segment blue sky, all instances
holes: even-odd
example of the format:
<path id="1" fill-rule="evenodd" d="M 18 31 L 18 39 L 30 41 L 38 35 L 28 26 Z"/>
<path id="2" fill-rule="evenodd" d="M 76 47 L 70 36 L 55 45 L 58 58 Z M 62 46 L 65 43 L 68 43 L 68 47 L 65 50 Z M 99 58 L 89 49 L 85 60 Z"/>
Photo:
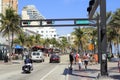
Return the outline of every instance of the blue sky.
<path id="1" fill-rule="evenodd" d="M 86 9 L 87 9 L 89 2 L 89 0 L 18 0 L 18 10 L 19 14 L 21 14 L 22 8 L 27 5 L 35 5 L 38 10 L 46 19 L 57 18 L 86 18 L 88 17 L 88 13 Z M 120 8 L 120 0 L 106 0 L 107 4 L 107 11 L 112 11 L 112 12 L 116 11 L 116 9 Z M 73 32 L 73 28 L 75 27 L 55 27 L 57 31 L 58 34 L 60 35 L 67 34 Z"/>

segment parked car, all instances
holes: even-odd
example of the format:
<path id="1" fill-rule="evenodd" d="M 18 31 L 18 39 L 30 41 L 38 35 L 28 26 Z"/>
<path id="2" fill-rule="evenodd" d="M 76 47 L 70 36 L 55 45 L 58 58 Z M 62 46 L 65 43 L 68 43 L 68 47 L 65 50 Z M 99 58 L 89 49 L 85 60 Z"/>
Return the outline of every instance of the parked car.
<path id="1" fill-rule="evenodd" d="M 57 54 L 51 54 L 50 59 L 49 63 L 50 62 L 51 63 L 55 62 L 60 63 L 60 56 Z"/>
<path id="2" fill-rule="evenodd" d="M 35 51 L 31 52 L 31 57 L 32 61 L 35 61 L 44 62 L 45 58 L 44 60 L 44 55 L 42 51 Z"/>

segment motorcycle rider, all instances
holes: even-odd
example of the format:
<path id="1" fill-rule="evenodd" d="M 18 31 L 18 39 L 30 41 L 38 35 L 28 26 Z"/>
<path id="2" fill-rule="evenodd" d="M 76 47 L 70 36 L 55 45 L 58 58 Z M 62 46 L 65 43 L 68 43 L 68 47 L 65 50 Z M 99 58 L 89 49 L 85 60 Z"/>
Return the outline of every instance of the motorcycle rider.
<path id="1" fill-rule="evenodd" d="M 25 66 L 26 65 L 30 65 L 30 69 L 33 70 L 33 66 L 32 63 L 33 63 L 31 58 L 28 56 L 27 55 L 25 60 L 24 61 Z M 24 67 L 24 66 L 23 65 L 23 67 Z"/>

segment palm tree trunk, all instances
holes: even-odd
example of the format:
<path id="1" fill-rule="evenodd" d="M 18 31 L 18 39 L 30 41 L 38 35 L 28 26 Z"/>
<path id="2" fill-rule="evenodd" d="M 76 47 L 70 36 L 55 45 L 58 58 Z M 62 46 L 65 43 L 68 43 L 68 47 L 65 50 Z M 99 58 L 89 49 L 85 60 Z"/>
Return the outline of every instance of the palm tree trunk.
<path id="1" fill-rule="evenodd" d="M 14 32 L 12 30 L 12 37 L 11 48 L 11 52 L 13 52 L 13 42 L 14 36 Z"/>
<path id="2" fill-rule="evenodd" d="M 110 54 L 112 54 L 112 44 L 110 39 L 110 44 L 109 49 L 110 47 L 109 51 L 110 49 Z"/>
<path id="3" fill-rule="evenodd" d="M 11 46 L 10 35 L 10 30 L 8 33 L 8 37 L 9 49 L 9 53 L 11 56 Z M 10 59 L 11 59 L 11 58 L 10 57 Z"/>
<path id="4" fill-rule="evenodd" d="M 117 42 L 117 51 L 118 57 L 120 57 L 119 50 L 119 36 L 117 34 L 117 39 L 118 37 Z"/>

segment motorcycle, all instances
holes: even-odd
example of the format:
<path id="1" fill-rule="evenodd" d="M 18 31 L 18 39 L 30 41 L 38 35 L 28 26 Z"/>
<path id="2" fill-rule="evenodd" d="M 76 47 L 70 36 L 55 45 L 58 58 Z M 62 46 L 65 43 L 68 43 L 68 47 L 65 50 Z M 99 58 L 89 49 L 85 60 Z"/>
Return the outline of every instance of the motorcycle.
<path id="1" fill-rule="evenodd" d="M 32 69 L 32 64 L 28 63 L 29 64 L 25 64 L 22 68 L 23 72 L 26 73 L 31 73 Z"/>

